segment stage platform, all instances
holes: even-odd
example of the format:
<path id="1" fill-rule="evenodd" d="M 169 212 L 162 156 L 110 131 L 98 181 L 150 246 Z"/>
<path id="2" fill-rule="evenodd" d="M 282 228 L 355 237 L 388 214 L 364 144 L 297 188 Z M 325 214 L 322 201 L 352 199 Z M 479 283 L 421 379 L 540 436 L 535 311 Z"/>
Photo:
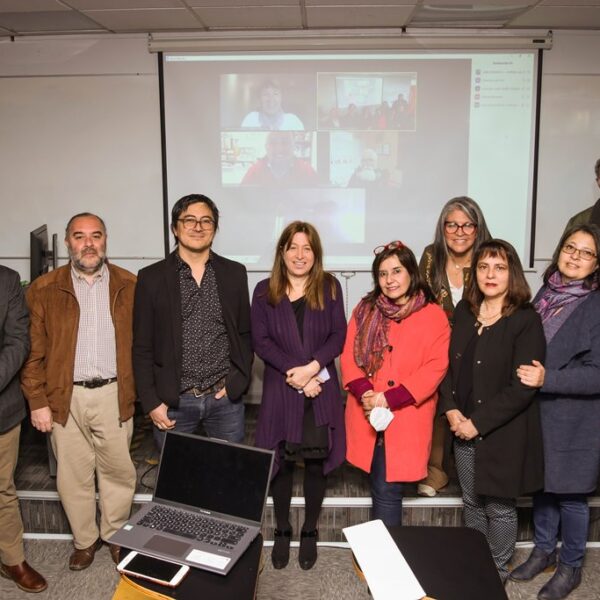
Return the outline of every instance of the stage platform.
<path id="1" fill-rule="evenodd" d="M 15 477 L 26 534 L 69 534 L 70 529 L 58 498 L 55 479 L 51 477 L 45 436 L 28 427 L 23 426 L 19 461 Z M 345 464 L 331 475 L 319 525 L 320 542 L 345 542 L 341 528 L 370 520 L 370 496 L 367 476 L 361 471 Z M 462 504 L 457 480 L 453 476 L 448 486 L 434 498 L 423 498 L 416 495 L 416 484 L 407 484 L 405 494 L 403 524 L 408 525 L 462 526 Z M 158 455 L 153 445 L 150 421 L 140 414 L 135 416 L 135 429 L 131 453 L 139 477 L 134 502 L 134 509 L 150 499 L 155 480 Z M 295 476 L 291 521 L 294 531 L 299 531 L 303 522 L 302 469 L 298 467 Z M 531 514 L 531 498 L 520 498 L 519 503 L 519 541 L 530 541 L 532 537 Z M 590 499 L 591 510 L 590 541 L 600 542 L 600 495 L 597 491 Z M 246 431 L 246 443 L 253 444 L 258 405 L 250 404 L 247 408 Z M 270 497 L 263 528 L 264 540 L 273 540 L 274 518 Z"/>

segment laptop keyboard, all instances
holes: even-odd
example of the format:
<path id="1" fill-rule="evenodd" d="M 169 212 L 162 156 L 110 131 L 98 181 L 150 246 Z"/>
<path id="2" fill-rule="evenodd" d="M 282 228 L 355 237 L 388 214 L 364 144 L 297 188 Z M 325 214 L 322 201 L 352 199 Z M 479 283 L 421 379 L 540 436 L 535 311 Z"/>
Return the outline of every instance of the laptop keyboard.
<path id="1" fill-rule="evenodd" d="M 214 519 L 169 507 L 155 505 L 137 524 L 145 527 L 210 544 L 214 546 L 232 550 L 249 528 L 243 526 Z"/>

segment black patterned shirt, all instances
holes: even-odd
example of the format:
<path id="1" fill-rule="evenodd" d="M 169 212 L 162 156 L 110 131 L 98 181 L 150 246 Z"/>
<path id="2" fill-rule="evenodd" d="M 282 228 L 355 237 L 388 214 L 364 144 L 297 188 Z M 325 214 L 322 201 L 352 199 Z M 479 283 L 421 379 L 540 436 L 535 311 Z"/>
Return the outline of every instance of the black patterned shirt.
<path id="1" fill-rule="evenodd" d="M 212 386 L 227 375 L 229 368 L 229 342 L 219 298 L 215 274 L 209 257 L 205 269 L 200 285 L 196 283 L 189 265 L 177 254 L 178 270 L 181 295 L 182 323 L 182 370 L 180 388 L 182 393 L 194 387 L 204 390 Z"/>

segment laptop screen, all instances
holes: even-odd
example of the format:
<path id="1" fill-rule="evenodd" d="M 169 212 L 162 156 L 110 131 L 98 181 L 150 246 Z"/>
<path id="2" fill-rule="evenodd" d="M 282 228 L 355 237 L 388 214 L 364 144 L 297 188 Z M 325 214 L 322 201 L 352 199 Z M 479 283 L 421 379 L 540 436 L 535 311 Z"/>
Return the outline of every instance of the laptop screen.
<path id="1" fill-rule="evenodd" d="M 270 477 L 273 452 L 186 434 L 167 432 L 164 443 L 154 497 L 163 500 L 258 522 L 261 521 Z"/>

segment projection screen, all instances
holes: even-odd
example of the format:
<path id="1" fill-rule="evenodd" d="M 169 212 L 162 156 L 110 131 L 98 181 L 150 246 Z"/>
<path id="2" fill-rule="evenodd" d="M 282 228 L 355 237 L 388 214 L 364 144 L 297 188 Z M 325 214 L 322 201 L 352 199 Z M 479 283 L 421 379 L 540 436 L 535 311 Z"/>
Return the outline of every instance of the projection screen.
<path id="1" fill-rule="evenodd" d="M 399 238 L 418 255 L 433 238 L 434 227 L 442 205 L 453 196 L 468 195 L 480 203 L 493 236 L 509 240 L 526 260 L 530 228 L 535 115 L 537 54 L 534 50 L 513 52 L 347 53 L 164 54 L 166 148 L 169 209 L 180 196 L 200 192 L 213 198 L 221 212 L 221 225 L 215 244 L 215 251 L 240 261 L 253 270 L 270 269 L 277 237 L 287 223 L 298 218 L 315 224 L 322 236 L 328 269 L 368 269 L 376 246 Z"/>

